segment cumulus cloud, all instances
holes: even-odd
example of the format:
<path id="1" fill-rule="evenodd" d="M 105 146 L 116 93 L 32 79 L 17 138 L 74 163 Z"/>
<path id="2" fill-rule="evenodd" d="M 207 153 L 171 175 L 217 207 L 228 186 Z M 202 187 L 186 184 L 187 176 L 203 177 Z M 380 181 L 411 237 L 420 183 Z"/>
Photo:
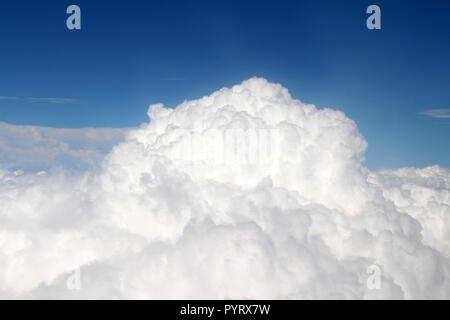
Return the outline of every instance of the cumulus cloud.
<path id="1" fill-rule="evenodd" d="M 320 109 L 292 98 L 286 88 L 259 78 L 253 78 L 231 88 L 225 88 L 201 99 L 184 102 L 173 110 L 158 104 L 149 107 L 149 123 L 131 131 L 125 141 L 115 146 L 102 162 L 102 168 L 75 174 L 62 171 L 51 174 L 18 174 L 5 170 L 0 173 L 0 297 L 17 298 L 271 298 L 305 299 L 326 298 L 362 299 L 393 298 L 450 298 L 450 222 L 450 171 L 436 166 L 423 169 L 408 168 L 381 172 L 371 172 L 362 165 L 367 144 L 354 122 L 338 110 Z M 78 270 L 81 277 L 79 290 L 67 290 L 68 270 Z M 376 289 L 367 285 L 368 273 L 375 266 L 381 271 L 380 284 Z"/>

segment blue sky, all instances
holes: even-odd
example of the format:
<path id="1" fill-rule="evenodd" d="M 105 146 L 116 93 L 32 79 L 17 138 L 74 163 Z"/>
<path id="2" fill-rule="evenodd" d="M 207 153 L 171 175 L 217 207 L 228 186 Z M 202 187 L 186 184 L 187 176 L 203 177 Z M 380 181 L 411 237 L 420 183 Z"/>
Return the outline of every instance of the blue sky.
<path id="1" fill-rule="evenodd" d="M 5 0 L 0 4 L 0 121 L 20 125 L 49 126 L 63 128 L 96 127 L 130 127 L 148 121 L 146 113 L 149 104 L 161 102 L 168 106 L 175 106 L 184 100 L 199 98 L 225 86 L 231 86 L 253 76 L 259 76 L 287 87 L 295 98 L 319 106 L 340 109 L 356 122 L 369 144 L 366 165 L 372 169 L 393 168 L 409 166 L 421 167 L 436 164 L 450 168 L 450 118 L 434 118 L 419 113 L 428 109 L 450 109 L 450 1 L 249 1 L 173 1 L 103 0 L 41 1 Z M 69 31 L 66 27 L 66 8 L 71 4 L 80 5 L 82 13 L 82 31 Z M 382 29 L 373 31 L 366 29 L 366 7 L 371 4 L 380 5 L 382 17 Z"/>

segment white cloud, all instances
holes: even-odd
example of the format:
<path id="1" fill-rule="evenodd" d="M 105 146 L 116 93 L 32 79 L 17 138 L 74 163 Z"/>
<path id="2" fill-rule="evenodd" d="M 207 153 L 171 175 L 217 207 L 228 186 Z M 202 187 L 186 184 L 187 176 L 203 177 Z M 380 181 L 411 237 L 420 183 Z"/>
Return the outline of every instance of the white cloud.
<path id="1" fill-rule="evenodd" d="M 420 113 L 420 114 L 428 116 L 434 118 L 450 118 L 450 108 L 446 109 L 432 109 L 426 110 Z"/>
<path id="2" fill-rule="evenodd" d="M 28 171 L 45 169 L 57 166 L 84 169 L 96 166 L 100 164 L 104 156 L 111 150 L 113 146 L 124 140 L 126 134 L 130 129 L 93 128 L 73 129 L 64 129 L 43 127 L 10 125 L 6 123 L 0 122 L 0 167 L 7 168 L 17 168 Z"/>
<path id="3" fill-rule="evenodd" d="M 57 98 L 53 97 L 49 98 L 40 98 L 26 97 L 6 96 L 0 96 L 0 100 L 9 100 L 25 102 L 34 103 L 44 103 L 65 104 L 77 104 L 81 103 L 81 101 L 77 99 L 67 98 Z"/>
<path id="4" fill-rule="evenodd" d="M 11 298 L 217 298 L 450 298 L 449 228 L 450 200 L 449 189 L 450 171 L 436 166 L 423 169 L 404 169 L 386 172 L 371 172 L 362 165 L 367 144 L 354 122 L 339 111 L 317 108 L 292 99 L 285 87 L 254 78 L 230 89 L 225 88 L 199 100 L 185 102 L 172 110 L 159 104 L 151 106 L 148 113 L 152 121 L 128 134 L 126 141 L 116 146 L 105 159 L 101 168 L 74 175 L 63 171 L 51 174 L 17 175 L 5 170 L 0 172 L 0 296 Z M 371 290 L 366 286 L 367 268 L 376 263 L 382 270 L 380 290 Z M 81 267 L 82 289 L 71 291 L 66 288 L 67 270 Z"/>
<path id="5" fill-rule="evenodd" d="M 411 216 L 420 222 L 422 229 L 421 233 L 425 244 L 429 245 L 438 250 L 448 257 L 450 257 L 450 170 L 442 168 L 438 166 L 432 166 L 424 169 L 406 168 L 390 171 L 384 171 L 376 174 L 372 174 L 372 178 L 382 187 L 384 198 L 394 203 L 397 210 Z"/>

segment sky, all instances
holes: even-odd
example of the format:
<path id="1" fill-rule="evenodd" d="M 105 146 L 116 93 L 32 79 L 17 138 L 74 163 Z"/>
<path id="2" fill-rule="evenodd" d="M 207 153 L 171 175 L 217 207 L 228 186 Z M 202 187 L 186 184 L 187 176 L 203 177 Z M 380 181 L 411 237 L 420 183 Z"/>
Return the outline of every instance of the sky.
<path id="1" fill-rule="evenodd" d="M 210 1 L 139 1 L 109 0 L 7 1 L 0 2 L 0 299 L 418 299 L 449 299 L 450 295 L 450 29 L 450 1 Z M 66 29 L 67 6 L 75 4 L 81 7 L 81 30 Z M 381 30 L 368 30 L 366 8 L 375 3 L 381 8 Z"/>
<path id="2" fill-rule="evenodd" d="M 8 124 L 65 128 L 102 127 L 120 128 L 135 127 L 149 119 L 146 114 L 149 104 L 161 102 L 170 107 L 207 95 L 223 87 L 230 87 L 254 76 L 262 77 L 288 88 L 292 96 L 303 102 L 341 110 L 356 123 L 369 144 L 365 165 L 374 170 L 437 165 L 450 168 L 450 120 L 448 110 L 450 106 L 450 1 L 440 1 L 178 1 L 97 0 L 93 1 L 37 1 L 9 0 L 1 2 L 0 13 L 0 121 Z M 83 29 L 76 31 L 66 29 L 66 8 L 73 3 L 81 7 Z M 367 30 L 366 25 L 366 7 L 376 3 L 381 9 L 382 30 Z"/>

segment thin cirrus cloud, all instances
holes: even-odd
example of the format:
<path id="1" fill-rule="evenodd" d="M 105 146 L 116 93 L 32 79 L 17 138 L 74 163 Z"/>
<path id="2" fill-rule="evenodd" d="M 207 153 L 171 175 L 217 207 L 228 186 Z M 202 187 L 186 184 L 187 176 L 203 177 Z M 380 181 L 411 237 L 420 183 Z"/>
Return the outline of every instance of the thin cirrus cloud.
<path id="1" fill-rule="evenodd" d="M 0 96 L 0 100 L 6 100 L 23 102 L 36 103 L 44 103 L 65 104 L 77 104 L 81 103 L 81 101 L 77 99 L 67 98 L 61 98 L 49 97 L 45 98 L 27 97 L 5 96 Z"/>
<path id="2" fill-rule="evenodd" d="M 446 108 L 442 109 L 432 109 L 426 110 L 420 113 L 422 115 L 423 115 L 434 118 L 446 119 L 450 118 L 450 108 Z"/>
<path id="3" fill-rule="evenodd" d="M 164 78 L 165 81 L 183 81 L 186 79 L 179 77 L 167 77 L 169 78 Z"/>

